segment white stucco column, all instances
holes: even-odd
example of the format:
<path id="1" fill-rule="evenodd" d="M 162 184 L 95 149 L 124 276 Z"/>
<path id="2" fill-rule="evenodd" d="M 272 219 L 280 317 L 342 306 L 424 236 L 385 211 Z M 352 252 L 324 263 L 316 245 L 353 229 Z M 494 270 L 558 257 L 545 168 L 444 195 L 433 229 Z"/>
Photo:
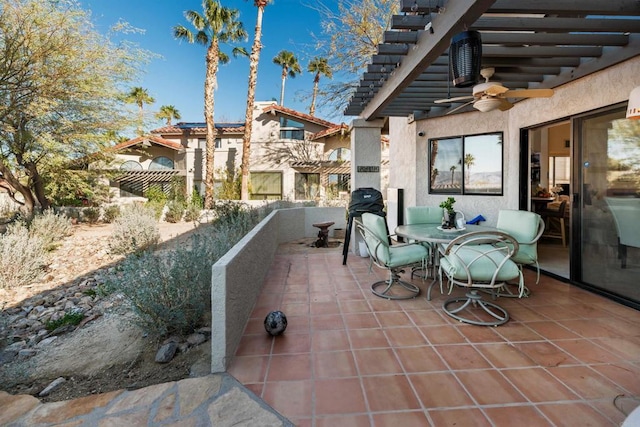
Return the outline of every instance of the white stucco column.
<path id="1" fill-rule="evenodd" d="M 381 190 L 381 176 L 380 172 L 381 164 L 381 129 L 384 121 L 380 120 L 367 121 L 363 119 L 356 119 L 352 122 L 350 131 L 351 141 L 351 190 L 353 191 L 359 188 L 370 187 Z"/>

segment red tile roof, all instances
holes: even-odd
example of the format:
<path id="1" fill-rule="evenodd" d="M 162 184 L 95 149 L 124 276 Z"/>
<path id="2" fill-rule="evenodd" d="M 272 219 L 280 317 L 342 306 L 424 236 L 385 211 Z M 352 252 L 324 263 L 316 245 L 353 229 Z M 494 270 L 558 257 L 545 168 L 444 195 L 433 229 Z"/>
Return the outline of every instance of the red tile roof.
<path id="1" fill-rule="evenodd" d="M 176 142 L 165 139 L 157 136 L 152 136 L 149 135 L 145 136 L 140 136 L 124 142 L 115 145 L 112 149 L 117 151 L 142 143 L 146 141 L 155 144 L 159 145 L 176 150 L 183 150 L 184 148 L 181 144 Z"/>
<path id="2" fill-rule="evenodd" d="M 272 112 L 278 112 L 292 116 L 311 122 L 324 126 L 328 128 L 338 126 L 337 124 L 306 114 L 298 112 L 298 111 L 274 104 L 264 107 L 263 112 L 267 113 Z"/>
<path id="3" fill-rule="evenodd" d="M 180 135 L 184 133 L 198 134 L 199 133 L 206 134 L 206 124 L 203 122 L 189 123 L 181 122 L 174 125 L 163 126 L 163 127 L 152 130 L 151 133 L 156 134 L 176 134 Z M 244 124 L 240 123 L 216 123 L 215 127 L 217 134 L 230 133 L 243 134 L 245 129 Z"/>
<path id="4" fill-rule="evenodd" d="M 343 124 L 337 125 L 332 127 L 318 132 L 314 134 L 311 138 L 311 140 L 316 140 L 324 137 L 328 137 L 334 135 L 338 133 L 342 133 L 343 134 L 348 132 L 348 127 L 346 124 L 342 123 Z"/>

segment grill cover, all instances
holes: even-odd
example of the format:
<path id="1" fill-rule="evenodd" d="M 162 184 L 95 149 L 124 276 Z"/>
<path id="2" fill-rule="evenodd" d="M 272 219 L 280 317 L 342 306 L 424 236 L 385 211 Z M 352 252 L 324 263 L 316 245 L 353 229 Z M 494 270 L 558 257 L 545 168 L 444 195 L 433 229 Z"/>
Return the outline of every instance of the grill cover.
<path id="1" fill-rule="evenodd" d="M 384 217 L 384 201 L 381 192 L 373 188 L 359 188 L 352 192 L 351 199 L 349 206 L 349 215 L 359 215 L 365 212 L 374 213 Z"/>

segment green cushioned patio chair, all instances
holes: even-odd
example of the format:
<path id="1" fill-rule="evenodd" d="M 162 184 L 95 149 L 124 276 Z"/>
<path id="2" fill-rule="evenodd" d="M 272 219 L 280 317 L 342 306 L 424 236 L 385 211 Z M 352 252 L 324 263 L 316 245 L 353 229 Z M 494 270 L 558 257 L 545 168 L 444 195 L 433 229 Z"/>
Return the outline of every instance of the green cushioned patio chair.
<path id="1" fill-rule="evenodd" d="M 443 277 L 447 278 L 449 286 L 449 294 L 457 286 L 469 288 L 465 296 L 451 298 L 445 301 L 443 308 L 448 315 L 462 322 L 478 325 L 495 326 L 508 322 L 509 316 L 506 310 L 494 303 L 484 300 L 478 290 L 494 292 L 502 287 L 506 282 L 518 279 L 520 293 L 523 292 L 524 284 L 521 270 L 511 258 L 518 250 L 519 244 L 511 235 L 497 231 L 476 231 L 457 237 L 447 245 L 440 259 L 439 278 L 442 286 Z"/>
<path id="2" fill-rule="evenodd" d="M 428 254 L 427 249 L 422 245 L 412 243 L 408 244 L 390 245 L 385 218 L 372 213 L 362 213 L 361 220 L 356 223 L 357 230 L 362 236 L 372 261 L 378 266 L 389 270 L 389 279 L 376 282 L 371 286 L 372 292 L 379 297 L 390 299 L 404 299 L 413 298 L 419 294 L 420 290 L 417 286 L 400 279 L 400 275 L 405 267 L 411 267 L 417 265 L 423 265 Z"/>
<path id="3" fill-rule="evenodd" d="M 520 266 L 525 265 L 535 266 L 537 274 L 536 283 L 539 284 L 540 270 L 538 261 L 537 244 L 545 229 L 545 222 L 539 214 L 533 212 L 520 210 L 500 210 L 498 216 L 496 228 L 514 237 L 519 242 L 519 249 L 511 258 L 514 262 Z M 507 286 L 499 292 L 499 296 L 516 296 Z M 524 296 L 528 296 L 530 293 L 529 289 L 525 287 L 524 292 Z"/>
<path id="4" fill-rule="evenodd" d="M 404 222 L 406 225 L 419 224 L 426 224 L 441 225 L 444 211 L 444 208 L 429 206 L 414 206 L 405 208 L 405 215 Z M 426 247 L 429 252 L 426 265 L 425 264 L 426 269 L 421 267 L 413 268 L 411 274 L 411 278 L 415 275 L 423 278 L 428 276 L 427 272 L 430 267 L 434 270 L 432 275 L 435 279 L 435 270 L 434 263 L 435 257 L 433 251 L 435 250 L 433 245 L 427 242 L 417 242 Z"/>

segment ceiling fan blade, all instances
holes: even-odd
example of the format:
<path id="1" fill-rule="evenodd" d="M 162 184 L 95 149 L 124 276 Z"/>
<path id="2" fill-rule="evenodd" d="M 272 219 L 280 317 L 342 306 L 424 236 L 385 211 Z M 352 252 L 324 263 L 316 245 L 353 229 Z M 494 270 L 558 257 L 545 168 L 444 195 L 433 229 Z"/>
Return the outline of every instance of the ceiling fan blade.
<path id="1" fill-rule="evenodd" d="M 500 99 L 501 103 L 500 106 L 497 108 L 501 111 L 506 111 L 512 108 L 513 106 L 513 104 L 506 99 L 502 98 Z"/>
<path id="2" fill-rule="evenodd" d="M 502 94 L 509 91 L 509 89 L 505 87 L 500 84 L 495 84 L 490 86 L 486 89 L 484 91 L 485 94 L 493 96 L 501 95 Z"/>
<path id="3" fill-rule="evenodd" d="M 474 103 L 475 101 L 476 100 L 472 100 L 459 106 L 450 111 L 449 111 L 444 115 L 448 115 L 453 113 L 465 107 Z"/>
<path id="4" fill-rule="evenodd" d="M 448 103 L 460 101 L 469 100 L 473 100 L 475 96 L 471 95 L 467 95 L 469 96 L 464 96 L 446 99 L 439 99 L 434 101 L 435 104 Z"/>
<path id="5" fill-rule="evenodd" d="M 524 98 L 545 97 L 549 97 L 553 96 L 554 92 L 552 89 L 522 89 L 520 90 L 509 90 L 503 93 L 500 97 L 503 98 Z"/>

